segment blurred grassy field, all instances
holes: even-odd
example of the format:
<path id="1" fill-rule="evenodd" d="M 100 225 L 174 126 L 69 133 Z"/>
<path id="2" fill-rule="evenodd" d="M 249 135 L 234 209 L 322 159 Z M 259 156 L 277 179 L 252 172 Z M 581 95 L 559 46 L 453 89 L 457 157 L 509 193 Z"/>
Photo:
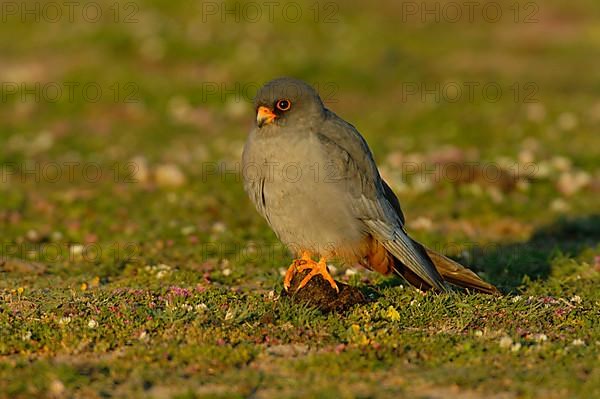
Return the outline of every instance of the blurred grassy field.
<path id="1" fill-rule="evenodd" d="M 449 2 L 426 2 L 427 14 L 423 2 L 296 2 L 270 10 L 265 2 L 106 2 L 74 3 L 72 11 L 60 2 L 3 2 L 0 11 L 0 357 L 0 397 L 334 397 L 511 398 L 515 397 L 588 398 L 600 395 L 600 205 L 600 4 L 596 1 L 493 2 L 495 9 L 475 8 L 471 18 L 464 6 L 457 20 Z M 329 107 L 356 126 L 367 138 L 384 175 L 399 196 L 413 236 L 470 266 L 506 293 L 502 298 L 456 294 L 424 296 L 394 280 L 357 269 L 336 266 L 336 277 L 365 289 L 374 302 L 341 315 L 326 315 L 279 298 L 282 271 L 292 260 L 244 195 L 239 175 L 241 148 L 254 117 L 250 97 L 263 82 L 282 75 L 299 77 L 317 86 Z"/>

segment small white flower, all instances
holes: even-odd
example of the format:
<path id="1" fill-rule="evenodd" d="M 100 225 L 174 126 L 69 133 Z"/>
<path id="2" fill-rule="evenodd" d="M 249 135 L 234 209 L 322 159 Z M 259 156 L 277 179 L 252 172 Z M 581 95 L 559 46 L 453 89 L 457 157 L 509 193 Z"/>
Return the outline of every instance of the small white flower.
<path id="1" fill-rule="evenodd" d="M 519 295 L 515 296 L 510 300 L 514 303 L 518 302 L 523 298 Z"/>
<path id="2" fill-rule="evenodd" d="M 98 326 L 98 322 L 93 319 L 90 319 L 87 324 L 88 328 L 93 329 L 94 329 Z"/>
<path id="3" fill-rule="evenodd" d="M 250 241 L 246 247 L 246 252 L 249 254 L 253 254 L 257 253 L 257 249 L 256 245 L 258 244 L 251 242 Z"/>
<path id="4" fill-rule="evenodd" d="M 351 276 L 357 274 L 357 271 L 353 268 L 348 268 L 347 270 L 346 268 L 345 275 L 347 276 Z"/>
<path id="5" fill-rule="evenodd" d="M 183 186 L 186 182 L 187 178 L 178 165 L 174 164 L 164 164 L 156 166 L 154 173 L 154 178 L 156 183 L 159 187 L 168 188 L 174 188 Z"/>
<path id="6" fill-rule="evenodd" d="M 161 279 L 165 277 L 169 274 L 170 274 L 172 270 L 171 266 L 164 264 L 158 264 L 160 265 L 150 266 L 146 266 L 145 269 L 147 271 L 154 274 L 157 279 Z"/>
<path id="7" fill-rule="evenodd" d="M 512 346 L 513 342 L 512 338 L 505 336 L 500 339 L 499 344 L 501 348 L 508 348 Z"/>
<path id="8" fill-rule="evenodd" d="M 71 318 L 71 317 L 66 316 L 68 317 L 61 317 L 58 322 L 61 325 L 66 325 L 70 323 L 72 319 Z"/>
<path id="9" fill-rule="evenodd" d="M 27 341 L 31 339 L 32 336 L 32 332 L 30 331 L 26 331 L 22 336 L 21 338 L 23 341 Z"/>
<path id="10" fill-rule="evenodd" d="M 156 275 L 157 280 L 158 279 L 162 279 L 163 278 L 167 275 L 168 275 L 168 272 L 166 271 L 161 271 L 163 270 L 159 271 Z"/>
<path id="11" fill-rule="evenodd" d="M 193 310 L 193 307 L 191 305 L 187 304 L 183 304 L 179 307 L 182 309 L 188 312 L 189 312 Z"/>
<path id="12" fill-rule="evenodd" d="M 572 341 L 572 345 L 575 346 L 585 346 L 585 341 L 581 339 L 575 339 Z"/>
<path id="13" fill-rule="evenodd" d="M 65 396 L 63 394 L 65 389 L 64 385 L 60 380 L 56 379 L 50 383 L 49 388 L 49 392 L 53 394 L 51 395 L 57 397 L 61 397 Z"/>
<path id="14" fill-rule="evenodd" d="M 568 131 L 572 130 L 577 127 L 578 123 L 578 116 L 571 112 L 564 112 L 559 115 L 559 116 L 557 121 L 559 126 L 562 130 Z"/>
<path id="15" fill-rule="evenodd" d="M 72 257 L 76 257 L 81 256 L 85 248 L 83 245 L 79 244 L 75 244 L 70 247 L 70 253 Z"/>
<path id="16" fill-rule="evenodd" d="M 217 222 L 213 224 L 212 229 L 213 232 L 218 234 L 223 233 L 227 230 L 227 226 L 222 222 Z"/>
<path id="17" fill-rule="evenodd" d="M 171 266 L 164 264 L 160 264 L 156 266 L 157 269 L 161 271 L 169 271 L 171 270 Z"/>
<path id="18" fill-rule="evenodd" d="M 181 234 L 186 236 L 191 234 L 195 232 L 196 230 L 195 226 L 191 225 L 189 225 L 181 228 L 180 233 L 181 231 Z"/>
<path id="19" fill-rule="evenodd" d="M 476 330 L 475 329 L 474 334 L 477 337 L 481 337 L 483 336 L 483 332 L 480 330 Z"/>
<path id="20" fill-rule="evenodd" d="M 225 268 L 222 272 L 222 273 L 224 276 L 228 276 L 231 275 L 232 272 L 230 268 Z"/>
<path id="21" fill-rule="evenodd" d="M 516 343 L 511 346 L 511 352 L 517 352 L 519 351 L 521 347 L 521 343 L 517 343 L 519 342 Z"/>
<path id="22" fill-rule="evenodd" d="M 63 239 L 63 237 L 62 233 L 58 231 L 55 231 L 51 233 L 51 240 L 55 242 Z"/>
<path id="23" fill-rule="evenodd" d="M 32 229 L 31 229 L 26 232 L 26 238 L 31 241 L 33 242 L 37 242 L 40 238 L 40 235 L 36 230 Z"/>
<path id="24" fill-rule="evenodd" d="M 201 304 L 196 305 L 196 310 L 199 311 L 204 311 L 208 310 L 208 306 L 204 303 L 199 303 Z"/>
<path id="25" fill-rule="evenodd" d="M 550 209 L 557 212 L 565 212 L 569 210 L 570 206 L 568 202 L 561 198 L 557 198 L 552 201 L 550 205 Z"/>
<path id="26" fill-rule="evenodd" d="M 542 333 L 541 333 L 539 334 L 535 334 L 533 337 L 534 340 L 538 342 L 544 342 L 548 340 L 548 336 Z"/>
<path id="27" fill-rule="evenodd" d="M 582 301 L 581 297 L 578 295 L 576 295 L 571 298 L 570 299 L 571 302 L 575 303 L 580 304 Z"/>
<path id="28" fill-rule="evenodd" d="M 528 105 L 527 110 L 527 116 L 530 121 L 537 122 L 542 122 L 545 118 L 547 113 L 545 108 L 544 105 L 537 103 L 533 103 Z"/>

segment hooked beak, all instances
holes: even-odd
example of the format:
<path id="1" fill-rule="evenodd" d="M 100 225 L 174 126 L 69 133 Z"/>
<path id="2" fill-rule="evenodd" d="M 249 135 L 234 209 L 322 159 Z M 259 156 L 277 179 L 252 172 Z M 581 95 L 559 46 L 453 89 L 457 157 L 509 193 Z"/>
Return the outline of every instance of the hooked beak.
<path id="1" fill-rule="evenodd" d="M 272 110 L 264 106 L 260 106 L 258 109 L 256 118 L 257 122 L 259 128 L 261 128 L 263 125 L 272 123 L 276 117 Z"/>

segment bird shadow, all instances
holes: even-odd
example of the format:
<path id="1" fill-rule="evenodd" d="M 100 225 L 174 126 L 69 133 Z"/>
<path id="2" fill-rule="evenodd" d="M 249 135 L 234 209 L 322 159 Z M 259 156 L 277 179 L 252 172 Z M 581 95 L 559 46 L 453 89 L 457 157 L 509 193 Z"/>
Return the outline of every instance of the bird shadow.
<path id="1" fill-rule="evenodd" d="M 593 214 L 588 216 L 569 218 L 561 218 L 550 224 L 535 230 L 529 240 L 522 242 L 476 246 L 469 252 L 468 261 L 461 259 L 456 259 L 475 271 L 483 274 L 488 281 L 497 286 L 502 292 L 514 292 L 521 286 L 526 278 L 533 280 L 546 280 L 552 274 L 552 260 L 559 255 L 570 257 L 577 257 L 584 249 L 597 246 L 600 242 L 600 215 Z"/>

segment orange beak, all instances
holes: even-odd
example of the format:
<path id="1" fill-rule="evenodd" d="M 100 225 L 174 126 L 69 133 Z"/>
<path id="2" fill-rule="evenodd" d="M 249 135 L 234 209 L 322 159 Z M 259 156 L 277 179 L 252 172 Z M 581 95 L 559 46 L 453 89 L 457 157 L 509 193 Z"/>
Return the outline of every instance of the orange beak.
<path id="1" fill-rule="evenodd" d="M 263 125 L 272 123 L 276 116 L 271 109 L 268 108 L 264 106 L 260 106 L 258 109 L 256 118 L 257 122 L 259 128 L 261 128 Z"/>

